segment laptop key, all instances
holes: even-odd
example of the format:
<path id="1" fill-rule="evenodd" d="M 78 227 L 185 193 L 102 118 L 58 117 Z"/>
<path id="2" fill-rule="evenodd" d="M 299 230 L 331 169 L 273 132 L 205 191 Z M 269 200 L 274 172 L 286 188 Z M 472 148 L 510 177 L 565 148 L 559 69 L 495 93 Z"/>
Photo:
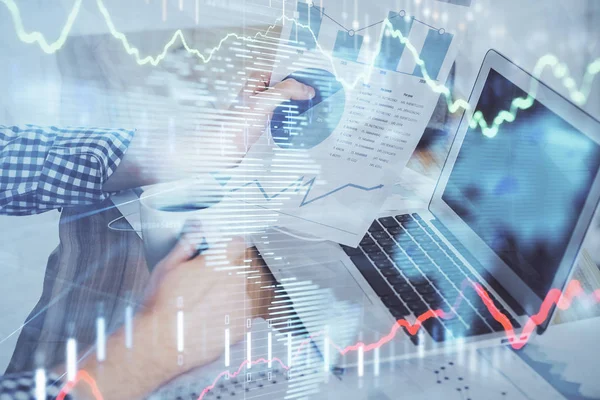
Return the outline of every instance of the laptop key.
<path id="1" fill-rule="evenodd" d="M 381 297 L 382 302 L 388 307 L 403 306 L 402 302 L 398 297 L 394 296 L 385 296 Z"/>
<path id="2" fill-rule="evenodd" d="M 397 319 L 402 319 L 407 316 L 411 314 L 410 310 L 403 305 L 399 305 L 399 306 L 390 307 L 389 310 L 393 316 Z"/>
<path id="3" fill-rule="evenodd" d="M 406 301 L 406 303 L 409 309 L 418 317 L 428 311 L 429 309 L 425 303 L 424 303 L 419 299 L 417 300 Z M 403 301 L 404 299 L 404 294 L 402 297 Z"/>
<path id="4" fill-rule="evenodd" d="M 385 237 L 387 238 L 382 238 L 377 240 L 377 242 L 380 246 L 384 246 L 395 245 L 395 241 L 390 237 Z"/>
<path id="5" fill-rule="evenodd" d="M 409 262 L 410 264 L 410 260 L 408 257 L 403 251 L 400 247 L 397 247 L 397 250 L 394 254 L 394 258 L 395 262 L 399 263 L 404 262 Z"/>
<path id="6" fill-rule="evenodd" d="M 393 259 L 394 263 L 400 270 L 405 271 L 411 271 L 416 270 L 416 266 L 415 268 L 414 264 L 407 260 L 403 260 L 399 262 L 398 261 L 397 259 Z"/>
<path id="7" fill-rule="evenodd" d="M 375 242 L 367 235 L 361 240 L 360 245 L 360 246 L 364 246 L 375 245 Z"/>
<path id="8" fill-rule="evenodd" d="M 435 267 L 433 267 L 426 265 L 425 266 L 419 265 L 419 269 L 431 280 L 436 280 L 443 279 L 443 277 Z"/>
<path id="9" fill-rule="evenodd" d="M 398 268 L 404 271 L 413 271 L 411 270 L 417 271 L 417 269 L 414 264 L 407 259 L 405 260 L 399 261 L 398 259 L 394 259 L 394 262 Z"/>
<path id="10" fill-rule="evenodd" d="M 402 251 L 394 244 L 390 244 L 388 245 L 384 245 L 383 248 L 384 252 L 391 256 L 396 255 L 394 254 L 399 253 Z"/>
<path id="11" fill-rule="evenodd" d="M 367 246 L 361 246 L 361 249 L 366 253 L 371 253 L 375 252 L 380 251 L 380 248 L 376 245 L 369 245 Z"/>
<path id="12" fill-rule="evenodd" d="M 436 293 L 435 289 L 429 284 L 427 283 L 428 284 L 420 285 L 416 286 L 416 290 L 421 294 L 429 294 Z"/>
<path id="13" fill-rule="evenodd" d="M 405 282 L 401 282 L 393 285 L 394 289 L 397 292 L 402 295 L 403 294 L 408 293 L 412 293 L 414 290 L 409 284 Z"/>
<path id="14" fill-rule="evenodd" d="M 427 259 L 423 259 L 421 258 L 419 259 L 413 259 L 414 264 L 418 266 L 424 273 L 431 272 L 436 274 L 437 276 L 439 273 L 439 269 L 432 263 Z"/>
<path id="15" fill-rule="evenodd" d="M 433 309 L 438 309 L 442 306 L 446 305 L 445 301 L 436 293 L 437 294 L 422 294 L 422 297 L 425 302 Z"/>
<path id="16" fill-rule="evenodd" d="M 400 226 L 396 226 L 398 227 L 395 227 L 387 229 L 390 234 L 390 235 L 394 236 L 398 235 L 405 232 L 404 231 Z"/>
<path id="17" fill-rule="evenodd" d="M 375 266 L 380 269 L 390 268 L 394 268 L 394 267 L 393 263 L 386 259 L 382 260 L 378 260 L 374 262 Z"/>
<path id="18" fill-rule="evenodd" d="M 447 300 L 450 304 L 453 304 L 457 302 L 460 297 L 460 295 L 459 291 L 452 287 L 450 288 L 438 288 L 438 290 L 441 296 Z"/>
<path id="19" fill-rule="evenodd" d="M 394 236 L 394 238 L 399 245 L 399 246 L 403 248 L 410 245 L 414 243 L 411 237 L 410 237 L 405 233 L 401 233 L 401 234 Z"/>
<path id="20" fill-rule="evenodd" d="M 391 239 L 390 235 L 385 231 L 379 231 L 371 233 L 373 234 L 370 235 L 377 241 L 384 239 L 390 238 Z"/>
<path id="21" fill-rule="evenodd" d="M 411 272 L 407 277 L 410 283 L 414 286 L 418 285 L 421 283 L 428 282 L 425 278 L 421 273 L 417 271 L 416 273 L 411 271 Z"/>
<path id="22" fill-rule="evenodd" d="M 438 261 L 438 265 L 439 265 L 441 270 L 446 276 L 453 277 L 464 277 L 464 275 L 454 264 L 450 263 L 451 264 L 447 264 L 439 263 Z"/>
<path id="23" fill-rule="evenodd" d="M 434 258 L 438 256 L 442 256 L 444 254 L 443 253 L 433 241 L 425 241 L 427 242 L 419 243 L 424 250 L 432 257 Z"/>
<path id="24" fill-rule="evenodd" d="M 437 238 L 437 236 L 435 232 L 429 226 L 425 225 L 422 225 L 423 229 L 432 236 L 432 237 Z M 439 240 L 438 238 L 437 240 Z"/>
<path id="25" fill-rule="evenodd" d="M 400 272 L 394 267 L 389 267 L 391 268 L 387 268 L 381 269 L 381 271 L 382 275 L 387 278 L 388 277 L 401 276 Z"/>
<path id="26" fill-rule="evenodd" d="M 444 273 L 450 281 L 455 283 L 459 285 L 458 286 L 462 287 L 463 283 L 467 283 L 469 282 L 465 282 L 466 276 L 461 272 L 462 271 L 449 269 L 450 270 L 444 270 Z"/>
<path id="27" fill-rule="evenodd" d="M 411 248 L 410 249 L 407 253 L 411 258 L 414 263 L 418 265 L 422 264 L 424 265 L 426 264 L 436 268 L 437 271 L 437 268 L 424 253 L 419 250 L 418 250 Z"/>
<path id="28" fill-rule="evenodd" d="M 388 276 L 390 277 L 386 277 L 387 281 L 392 285 L 401 284 L 406 284 L 406 280 L 404 277 L 400 276 Z"/>
<path id="29" fill-rule="evenodd" d="M 373 222 L 369 228 L 368 231 L 370 232 L 374 232 L 383 230 L 383 228 L 377 221 L 373 221 Z"/>
<path id="30" fill-rule="evenodd" d="M 379 222 L 383 227 L 388 228 L 398 227 L 399 226 L 398 222 L 393 218 L 395 217 L 382 217 L 384 218 L 379 218 Z"/>
<path id="31" fill-rule="evenodd" d="M 418 301 L 420 301 L 420 297 L 413 291 L 406 293 L 405 293 L 401 296 L 402 300 L 406 302 L 406 303 L 410 303 Z"/>
<path id="32" fill-rule="evenodd" d="M 414 258 L 425 257 L 424 253 L 422 251 L 415 243 L 412 243 L 407 246 L 402 246 L 403 249 L 409 257 Z"/>
<path id="33" fill-rule="evenodd" d="M 380 251 L 375 251 L 377 252 L 368 253 L 369 258 L 374 261 L 381 260 L 386 260 L 388 259 L 386 254 Z"/>
<path id="34" fill-rule="evenodd" d="M 409 214 L 406 214 L 402 215 L 398 215 L 395 217 L 399 222 L 403 222 L 412 220 L 412 218 Z"/>
<path id="35" fill-rule="evenodd" d="M 411 219 L 410 220 L 401 222 L 401 226 L 410 232 L 408 233 L 410 233 L 412 229 L 419 229 L 420 227 L 420 225 L 415 221 Z"/>
<path id="36" fill-rule="evenodd" d="M 363 254 L 361 250 L 357 248 L 347 247 L 349 246 L 342 245 L 342 248 L 343 250 L 348 256 L 359 255 Z"/>
<path id="37" fill-rule="evenodd" d="M 433 282 L 441 280 L 446 280 L 444 276 L 438 271 L 431 272 L 427 271 L 423 271 L 423 272 L 429 281 L 433 283 Z"/>
<path id="38" fill-rule="evenodd" d="M 386 283 L 384 279 L 375 268 L 371 263 L 369 259 L 364 255 L 358 255 L 356 256 L 352 256 L 350 257 L 352 261 L 363 276 L 371 286 L 377 295 L 382 296 L 390 295 L 391 296 L 395 296 L 395 294 L 391 287 Z"/>
<path id="39" fill-rule="evenodd" d="M 429 237 L 426 233 L 426 232 L 421 229 L 411 229 L 409 232 L 414 239 L 420 244 L 423 244 L 434 243 Z"/>

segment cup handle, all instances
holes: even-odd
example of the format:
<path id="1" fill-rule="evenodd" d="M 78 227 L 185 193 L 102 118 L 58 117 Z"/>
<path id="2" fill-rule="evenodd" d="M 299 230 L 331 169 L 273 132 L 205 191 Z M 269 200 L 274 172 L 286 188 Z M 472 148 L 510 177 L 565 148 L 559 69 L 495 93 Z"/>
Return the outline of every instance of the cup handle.
<path id="1" fill-rule="evenodd" d="M 114 224 L 122 219 L 127 217 L 131 215 L 140 214 L 138 213 L 132 213 L 127 215 L 123 215 L 115 219 L 114 219 L 107 224 L 108 229 L 113 231 L 122 232 L 128 232 L 141 233 L 141 231 L 136 230 L 132 228 L 116 228 L 112 225 Z"/>

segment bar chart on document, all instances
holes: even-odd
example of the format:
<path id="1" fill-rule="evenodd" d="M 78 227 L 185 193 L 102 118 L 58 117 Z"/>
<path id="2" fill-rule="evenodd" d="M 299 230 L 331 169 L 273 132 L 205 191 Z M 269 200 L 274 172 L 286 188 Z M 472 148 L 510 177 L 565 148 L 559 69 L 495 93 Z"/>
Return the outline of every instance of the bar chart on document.
<path id="1" fill-rule="evenodd" d="M 465 7 L 446 2 L 423 0 L 417 9 L 411 1 L 391 1 L 386 5 L 334 0 L 307 2 L 299 0 L 284 2 L 282 29 L 272 82 L 294 79 L 315 88 L 316 97 L 307 101 L 288 101 L 276 108 L 269 123 L 268 131 L 250 151 L 241 168 L 246 180 L 232 180 L 228 185 L 232 196 L 274 212 L 278 226 L 352 246 L 357 245 L 382 205 L 394 180 L 409 160 L 432 114 L 457 52 L 460 21 L 464 20 Z M 412 7 L 424 15 L 412 14 Z"/>

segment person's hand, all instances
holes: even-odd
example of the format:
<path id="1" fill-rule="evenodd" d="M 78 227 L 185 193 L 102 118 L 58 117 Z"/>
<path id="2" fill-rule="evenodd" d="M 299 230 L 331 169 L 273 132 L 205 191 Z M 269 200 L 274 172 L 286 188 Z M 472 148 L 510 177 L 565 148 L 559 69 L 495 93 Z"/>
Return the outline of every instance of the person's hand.
<path id="1" fill-rule="evenodd" d="M 309 100 L 315 97 L 315 89 L 290 78 L 271 86 L 271 74 L 255 73 L 248 78 L 246 84 L 240 92 L 237 100 L 230 108 L 230 114 L 233 120 L 238 120 L 239 129 L 232 129 L 236 136 L 237 150 L 237 155 L 244 155 L 266 130 L 266 126 L 276 107 L 290 100 Z"/>
<path id="2" fill-rule="evenodd" d="M 134 318 L 133 349 L 125 349 L 123 328 L 108 338 L 106 362 L 99 363 L 92 355 L 80 365 L 97 383 L 104 398 L 117 399 L 141 398 L 178 375 L 196 367 L 206 364 L 218 358 L 224 350 L 224 329 L 229 327 L 231 345 L 242 339 L 246 328 L 246 320 L 265 312 L 258 309 L 265 296 L 250 288 L 245 274 L 238 274 L 234 271 L 223 271 L 222 267 L 246 265 L 243 260 L 253 256 L 246 250 L 243 240 L 233 240 L 221 251 L 210 250 L 200 256 L 188 261 L 195 251 L 195 246 L 183 238 L 176 247 L 153 271 L 143 307 Z M 177 320 L 179 312 L 183 312 L 183 349 L 178 348 Z M 88 388 L 78 384 L 76 394 L 85 398 Z"/>
<path id="3" fill-rule="evenodd" d="M 315 90 L 293 79 L 288 79 L 270 86 L 270 74 L 256 74 L 250 76 L 236 100 L 229 109 L 206 114 L 199 112 L 196 130 L 192 132 L 180 131 L 171 136 L 163 133 L 159 135 L 141 131 L 137 132 L 122 161 L 116 170 L 103 185 L 103 191 L 112 192 L 173 180 L 184 179 L 192 176 L 226 169 L 236 166 L 243 158 L 249 149 L 265 131 L 267 123 L 276 107 L 289 100 L 309 100 L 315 96 Z"/>
<path id="4" fill-rule="evenodd" d="M 156 346 L 148 343 L 167 372 L 181 372 L 204 364 L 217 358 L 222 354 L 224 345 L 224 329 L 229 327 L 232 344 L 243 338 L 246 324 L 245 316 L 250 305 L 246 284 L 247 280 L 245 276 L 231 271 L 215 270 L 216 268 L 240 266 L 244 264 L 245 244 L 243 240 L 237 239 L 229 242 L 226 249 L 209 250 L 203 255 L 188 261 L 195 251 L 195 245 L 183 238 L 176 247 L 157 267 L 152 275 L 145 304 L 138 317 L 155 326 L 170 327 L 152 329 Z M 178 349 L 177 326 L 177 315 L 180 311 L 184 314 L 183 349 Z M 183 361 L 184 367 L 178 365 L 178 357 Z"/>

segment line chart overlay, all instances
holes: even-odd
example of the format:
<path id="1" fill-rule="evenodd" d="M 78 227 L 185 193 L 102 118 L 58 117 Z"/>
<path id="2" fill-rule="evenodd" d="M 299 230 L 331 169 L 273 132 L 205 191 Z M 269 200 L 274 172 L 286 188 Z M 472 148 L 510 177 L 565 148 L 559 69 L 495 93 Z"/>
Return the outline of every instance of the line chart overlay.
<path id="1" fill-rule="evenodd" d="M 600 288 L 590 294 L 586 294 L 578 280 L 571 280 L 563 293 L 560 289 L 553 289 L 549 291 L 540 308 L 539 312 L 529 318 L 520 334 L 516 333 L 508 317 L 501 312 L 495 305 L 486 290 L 478 283 L 470 282 L 470 286 L 474 289 L 494 319 L 502 325 L 510 345 L 516 350 L 521 349 L 527 344 L 536 327 L 547 321 L 554 306 L 562 310 L 566 310 L 571 307 L 575 298 L 582 298 L 589 297 L 594 303 L 600 303 Z M 432 318 L 451 319 L 455 316 L 440 310 L 429 310 L 418 317 L 414 323 L 401 319 L 394 324 L 388 334 L 382 337 L 378 341 L 368 344 L 361 342 L 342 348 L 338 346 L 328 338 L 330 344 L 342 355 L 355 351 L 368 352 L 381 347 L 395 338 L 398 332 L 402 327 L 410 335 L 417 335 L 424 322 Z M 216 387 L 222 378 L 233 378 L 241 374 L 245 367 L 249 365 L 265 364 L 272 362 L 280 364 L 283 369 L 290 371 L 290 367 L 278 358 L 270 359 L 260 358 L 252 361 L 246 360 L 233 372 L 226 370 L 220 373 L 214 380 L 212 384 L 204 388 L 197 399 L 203 400 L 207 394 Z M 81 382 L 87 384 L 97 400 L 104 400 L 95 381 L 86 371 L 80 370 L 77 375 L 75 380 L 64 385 L 57 397 L 58 400 L 64 400 L 69 393 Z M 303 346 L 322 333 L 318 333 L 301 343 L 294 356 L 297 357 L 300 353 Z"/>
<path id="2" fill-rule="evenodd" d="M 311 199 L 308 199 L 316 180 L 316 177 L 304 182 L 305 177 L 301 177 L 290 185 L 277 193 L 273 195 L 269 195 L 265 190 L 262 184 L 258 180 L 254 180 L 247 183 L 238 188 L 231 190 L 232 193 L 238 192 L 247 187 L 255 185 L 267 201 L 273 200 L 288 192 L 291 193 L 298 193 L 302 188 L 306 188 L 305 194 L 299 206 L 299 207 L 303 207 L 312 203 L 328 197 L 340 191 L 351 188 L 367 192 L 378 190 L 384 187 L 382 184 L 371 187 L 367 187 L 351 183 L 349 183 L 334 189 L 326 193 L 315 197 Z"/>
<path id="3" fill-rule="evenodd" d="M 303 29 L 307 30 L 314 38 L 317 50 L 330 60 L 332 68 L 339 82 L 349 89 L 353 88 L 362 83 L 368 83 L 375 68 L 376 57 L 381 53 L 381 39 L 371 62 L 367 66 L 366 73 L 358 74 L 354 82 L 348 82 L 338 76 L 333 56 L 321 47 L 314 32 L 309 25 L 302 24 L 295 19 L 283 15 L 277 18 L 274 23 L 263 32 L 259 32 L 253 36 L 242 36 L 235 33 L 229 33 L 222 38 L 217 45 L 204 54 L 188 44 L 181 30 L 177 30 L 165 45 L 162 52 L 154 57 L 150 56 L 142 57 L 139 50 L 130 44 L 125 34 L 117 30 L 102 0 L 95 0 L 112 36 L 121 42 L 126 52 L 134 57 L 139 66 L 149 64 L 156 66 L 166 57 L 170 48 L 179 40 L 187 52 L 195 56 L 203 63 L 208 63 L 227 41 L 233 38 L 239 40 L 252 42 L 260 38 L 273 38 L 268 35 L 281 23 L 290 22 Z M 568 91 L 571 99 L 575 104 L 582 106 L 588 101 L 595 78 L 600 72 L 600 57 L 587 66 L 585 74 L 579 89 L 566 64 L 560 62 L 556 56 L 549 54 L 539 59 L 534 69 L 532 84 L 527 97 L 514 99 L 509 110 L 503 110 L 490 122 L 486 121 L 480 112 L 474 112 L 471 123 L 472 128 L 480 127 L 485 137 L 494 138 L 498 132 L 500 125 L 512 122 L 516 119 L 518 112 L 529 108 L 533 105 L 538 86 L 538 80 L 545 69 L 550 68 L 554 74 Z M 46 54 L 54 53 L 63 47 L 80 11 L 82 0 L 76 0 L 56 41 L 49 43 L 40 32 L 26 32 L 19 9 L 14 0 L 0 0 L 10 12 L 18 38 L 23 42 L 29 44 L 37 43 Z M 470 106 L 466 100 L 462 99 L 453 100 L 449 88 L 431 79 L 417 50 L 399 30 L 395 30 L 390 20 L 387 18 L 380 22 L 383 26 L 380 39 L 386 33 L 403 43 L 414 58 L 417 66 L 421 69 L 422 77 L 431 90 L 444 96 L 450 112 L 455 113 L 461 110 L 469 110 Z"/>

